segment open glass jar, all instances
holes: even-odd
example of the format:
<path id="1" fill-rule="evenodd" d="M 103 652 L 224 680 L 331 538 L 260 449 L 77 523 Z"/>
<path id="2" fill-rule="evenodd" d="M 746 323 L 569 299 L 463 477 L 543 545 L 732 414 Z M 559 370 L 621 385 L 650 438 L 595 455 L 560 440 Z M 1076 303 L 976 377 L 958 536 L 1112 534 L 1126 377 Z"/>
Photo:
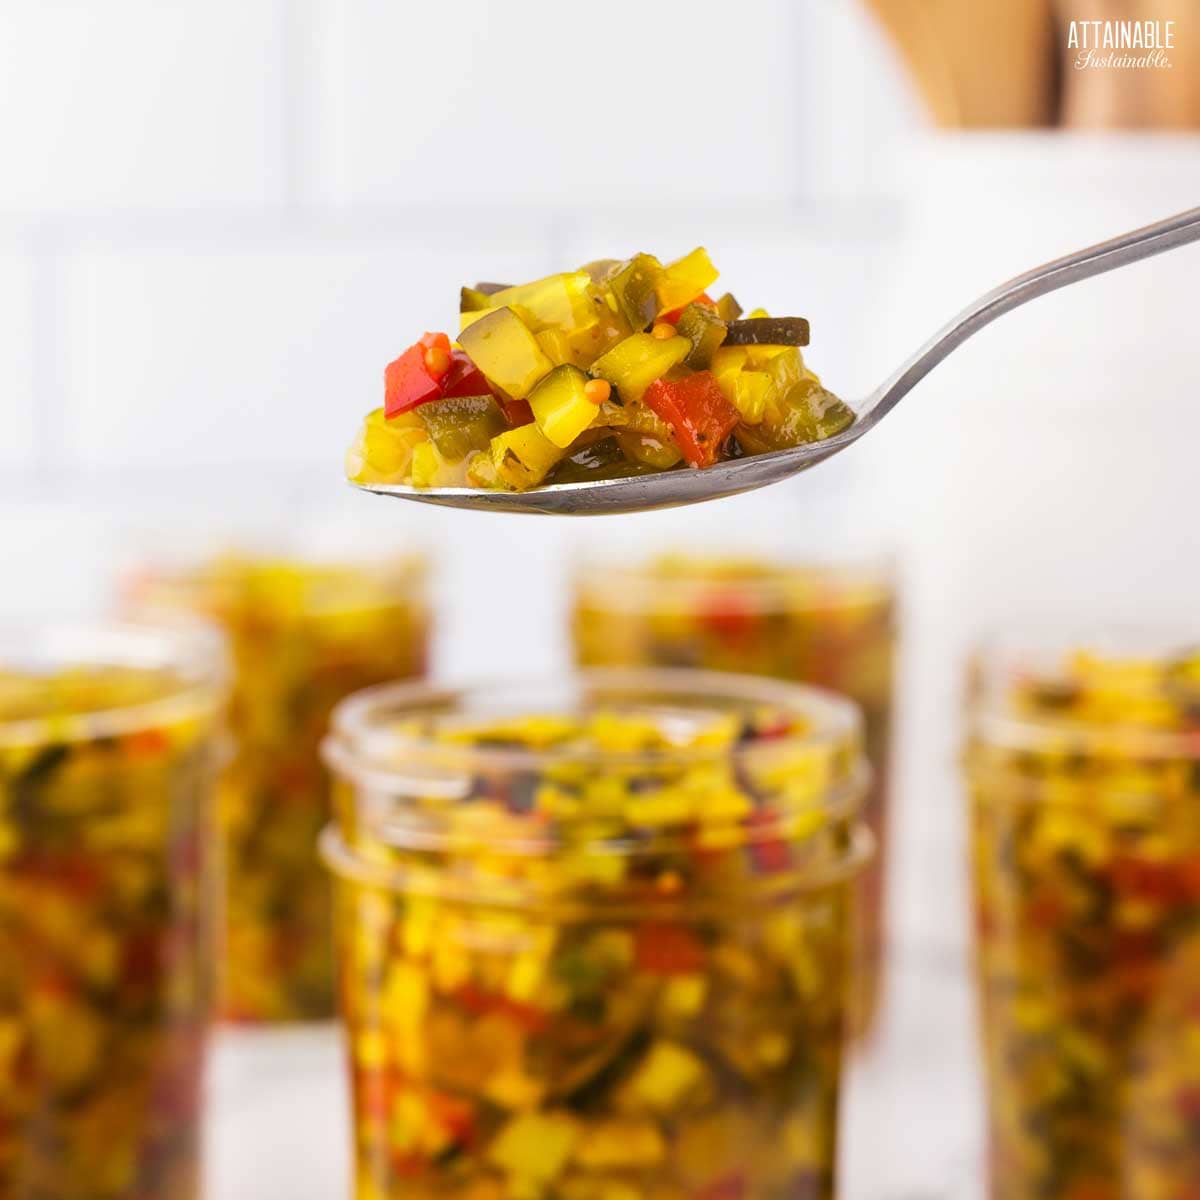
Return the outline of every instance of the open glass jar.
<path id="1" fill-rule="evenodd" d="M 859 880 L 858 939 L 862 959 L 852 1024 L 859 1035 L 869 1031 L 879 1002 L 884 951 L 889 767 L 896 630 L 896 590 L 892 569 L 882 561 L 805 563 L 754 557 L 699 557 L 675 554 L 636 564 L 599 558 L 582 563 L 574 573 L 572 626 L 577 663 L 585 667 L 650 666 L 726 671 L 785 679 L 827 689 L 852 699 L 862 712 L 866 755 L 873 774 L 863 814 L 877 842 L 877 853 Z"/>
<path id="2" fill-rule="evenodd" d="M 229 640 L 235 671 L 231 711 L 236 750 L 222 792 L 221 818 L 225 878 L 223 950 L 221 956 L 221 1015 L 228 1021 L 259 1022 L 328 1019 L 334 1014 L 330 888 L 314 847 L 330 813 L 329 782 L 318 752 L 332 709 L 343 697 L 372 684 L 424 674 L 429 630 L 425 563 L 420 557 L 392 556 L 373 562 L 285 559 L 232 553 L 184 568 L 144 570 L 131 581 L 130 602 L 136 611 L 186 611 L 217 621 Z"/>
<path id="3" fill-rule="evenodd" d="M 211 1001 L 214 783 L 219 763 L 226 670 L 216 634 L 129 627 L 95 629 L 19 629 L 0 634 L 0 1196 L 44 1200 L 115 1200 L 156 1196 L 187 1200 L 199 1194 L 199 1126 L 203 1055 Z"/>
<path id="4" fill-rule="evenodd" d="M 1163 1200 L 1194 1195 L 1200 1175 L 1200 844 L 1200 652 L 1182 644 L 1119 638 L 1067 647 L 992 646 L 979 654 L 972 675 L 967 771 L 971 795 L 977 953 L 990 1126 L 990 1180 L 992 1200 Z"/>
<path id="5" fill-rule="evenodd" d="M 339 777 L 338 821 L 324 835 L 324 853 L 338 880 L 338 950 L 355 1100 L 358 1197 L 473 1197 L 832 1197 L 834 1190 L 838 1097 L 852 949 L 853 879 L 870 853 L 860 809 L 866 781 L 854 706 L 823 693 L 765 680 L 696 672 L 594 670 L 551 684 L 446 689 L 407 685 L 368 691 L 339 706 L 326 756 Z"/>

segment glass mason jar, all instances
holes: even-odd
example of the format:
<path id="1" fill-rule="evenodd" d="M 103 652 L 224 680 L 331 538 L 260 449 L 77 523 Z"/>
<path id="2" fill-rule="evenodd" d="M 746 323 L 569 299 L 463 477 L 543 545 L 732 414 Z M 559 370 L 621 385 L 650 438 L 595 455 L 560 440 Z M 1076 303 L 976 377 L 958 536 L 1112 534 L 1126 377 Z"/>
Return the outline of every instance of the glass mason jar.
<path id="1" fill-rule="evenodd" d="M 977 958 L 990 1126 L 990 1195 L 996 1200 L 1175 1200 L 1196 1195 L 1200 1172 L 1200 721 L 1200 652 L 1128 641 L 1076 649 L 993 647 L 979 654 L 972 675 L 966 770 L 971 796 Z"/>
<path id="2" fill-rule="evenodd" d="M 846 995 L 852 963 L 852 880 L 869 853 L 870 836 L 859 820 L 865 781 L 857 715 L 849 702 L 791 684 L 698 672 L 595 671 L 550 684 L 481 686 L 460 690 L 413 686 L 373 689 L 340 705 L 326 753 L 340 780 L 337 823 L 324 834 L 324 853 L 337 878 L 340 983 L 352 1067 L 359 1200 L 405 1196 L 472 1197 L 832 1197 Z"/>
<path id="3" fill-rule="evenodd" d="M 822 687 L 853 699 L 863 714 L 866 754 L 873 776 L 863 812 L 876 841 L 877 854 L 859 879 L 860 989 L 854 1000 L 853 1026 L 859 1035 L 869 1031 L 879 1002 L 885 936 L 884 911 L 888 813 L 888 770 L 890 753 L 896 619 L 895 585 L 891 569 L 882 564 L 786 563 L 767 559 L 670 555 L 638 565 L 593 560 L 578 567 L 574 574 L 572 624 L 576 659 L 581 666 L 651 666 L 696 668 L 774 677 Z"/>
<path id="4" fill-rule="evenodd" d="M 228 554 L 185 569 L 143 571 L 131 582 L 130 595 L 134 609 L 196 612 L 220 624 L 230 643 L 235 669 L 232 705 L 235 752 L 222 793 L 225 916 L 221 962 L 221 1015 L 228 1021 L 261 1022 L 329 1019 L 334 1013 L 330 884 L 316 853 L 316 841 L 330 814 L 328 777 L 320 761 L 319 746 L 335 704 L 357 690 L 389 680 L 420 677 L 426 669 L 429 627 L 425 562 L 418 557 L 394 557 L 377 562 L 320 563 Z"/>
<path id="5" fill-rule="evenodd" d="M 211 1003 L 213 792 L 222 741 L 225 666 L 216 633 L 118 626 L 101 629 L 16 629 L 0 634 L 0 1195 L 13 1200 L 120 1200 L 151 1196 L 187 1200 L 199 1194 L 199 1116 L 204 1048 Z"/>

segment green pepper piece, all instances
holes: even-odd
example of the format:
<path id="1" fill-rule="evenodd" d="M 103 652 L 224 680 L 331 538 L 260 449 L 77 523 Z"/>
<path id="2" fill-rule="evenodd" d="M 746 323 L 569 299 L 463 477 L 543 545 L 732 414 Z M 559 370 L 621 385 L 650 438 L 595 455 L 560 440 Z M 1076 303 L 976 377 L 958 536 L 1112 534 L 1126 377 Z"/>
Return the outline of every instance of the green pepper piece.
<path id="1" fill-rule="evenodd" d="M 778 318 L 760 317 L 733 321 L 729 323 L 726 339 L 727 345 L 764 345 L 805 346 L 809 344 L 810 328 L 807 319 L 790 317 Z"/>
<path id="2" fill-rule="evenodd" d="M 557 483 L 584 482 L 597 480 L 623 478 L 653 473 L 658 469 L 641 462 L 631 461 L 625 454 L 615 436 L 610 436 L 578 450 L 553 469 L 548 482 Z"/>
<path id="3" fill-rule="evenodd" d="M 448 460 L 459 461 L 473 451 L 488 449 L 492 439 L 508 427 L 494 396 L 489 395 L 448 397 L 427 402 L 415 409 L 438 450 Z"/>
<path id="4" fill-rule="evenodd" d="M 742 307 L 731 293 L 726 293 L 716 300 L 717 313 L 727 324 L 737 320 L 743 313 Z"/>
<path id="5" fill-rule="evenodd" d="M 791 384 L 773 404 L 769 404 L 767 413 L 761 423 L 749 425 L 744 421 L 737 426 L 737 437 L 743 448 L 752 455 L 823 440 L 849 427 L 856 420 L 853 411 L 837 397 L 811 378 L 802 378 Z"/>
<path id="6" fill-rule="evenodd" d="M 552 371 L 554 365 L 541 348 L 530 330 L 507 305 L 488 313 L 472 323 L 459 334 L 459 342 L 465 352 L 490 382 L 514 399 L 525 399 L 540 378 Z"/>
<path id="7" fill-rule="evenodd" d="M 607 282 L 620 313 L 635 332 L 645 330 L 654 319 L 659 309 L 657 288 L 663 273 L 661 263 L 654 256 L 639 253 L 621 265 Z"/>
<path id="8" fill-rule="evenodd" d="M 691 350 L 684 360 L 686 365 L 698 370 L 710 368 L 714 351 L 725 341 L 726 324 L 715 311 L 705 305 L 691 303 L 685 307 L 676 324 L 678 334 L 688 339 L 691 344 Z"/>

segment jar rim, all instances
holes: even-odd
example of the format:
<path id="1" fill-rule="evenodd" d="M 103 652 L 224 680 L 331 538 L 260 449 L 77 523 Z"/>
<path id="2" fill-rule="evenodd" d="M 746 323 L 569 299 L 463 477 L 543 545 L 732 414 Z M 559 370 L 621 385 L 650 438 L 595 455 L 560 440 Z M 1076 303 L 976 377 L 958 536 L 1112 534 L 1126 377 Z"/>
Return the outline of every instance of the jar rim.
<path id="1" fill-rule="evenodd" d="M 1039 632 L 999 633 L 980 639 L 969 661 L 967 741 L 1014 752 L 1054 749 L 1151 760 L 1200 759 L 1200 719 L 1194 729 L 1173 728 L 1136 721 L 1091 722 L 1075 717 L 1023 712 L 1013 709 L 1013 694 L 1020 686 L 1079 686 L 1084 677 L 1072 673 L 1072 657 L 1081 654 L 1099 655 L 1115 664 L 1148 665 L 1161 669 L 1161 678 L 1145 688 L 1133 688 L 1128 694 L 1131 701 L 1176 702 L 1193 697 L 1193 688 L 1172 691 L 1167 685 L 1171 665 L 1200 650 L 1200 633 L 1140 626 L 1110 626 L 1071 636 L 1055 624 L 1045 624 Z M 1200 706 L 1200 687 L 1194 688 L 1195 702 Z"/>
<path id="2" fill-rule="evenodd" d="M 824 689 L 773 679 L 729 673 L 665 668 L 583 668 L 557 676 L 518 682 L 498 678 L 458 685 L 424 681 L 383 684 L 354 693 L 335 707 L 323 751 L 326 762 L 351 778 L 366 772 L 379 781 L 402 759 L 405 764 L 432 762 L 444 767 L 450 760 L 466 769 L 540 770 L 561 765 L 586 765 L 599 761 L 622 768 L 686 765 L 729 755 L 729 747 L 684 747 L 615 753 L 592 748 L 562 747 L 540 749 L 452 744 L 426 737 L 399 736 L 394 729 L 372 724 L 380 713 L 413 716 L 453 710 L 449 706 L 497 696 L 504 707 L 480 709 L 480 715 L 508 716 L 577 711 L 581 703 L 597 695 L 652 698 L 668 695 L 691 699 L 695 708 L 706 698 L 766 708 L 777 707 L 804 718 L 809 725 L 802 733 L 785 735 L 760 745 L 777 749 L 828 748 L 861 743 L 861 713 L 852 702 Z M 545 696 L 558 699 L 547 706 Z"/>
<path id="3" fill-rule="evenodd" d="M 793 556 L 779 557 L 753 553 L 661 555 L 638 558 L 594 556 L 578 558 L 572 566 L 572 585 L 577 601 L 602 596 L 604 606 L 623 611 L 690 611 L 699 599 L 725 588 L 753 612 L 838 610 L 893 602 L 897 588 L 897 569 L 893 557 L 884 554 L 826 558 Z M 805 585 L 814 587 L 811 597 L 798 590 Z"/>
<path id="4" fill-rule="evenodd" d="M 0 673 L 13 668 L 26 676 L 80 668 L 145 670 L 166 672 L 173 685 L 158 696 L 124 705 L 84 708 L 77 712 L 0 718 L 0 748 L 36 746 L 49 742 L 78 742 L 125 736 L 161 726 L 175 724 L 219 709 L 229 685 L 230 669 L 223 636 L 213 626 L 195 620 L 87 623 L 31 622 L 0 626 Z"/>
<path id="5" fill-rule="evenodd" d="M 420 549 L 393 551 L 377 558 L 364 554 L 325 556 L 296 553 L 268 554 L 234 547 L 212 554 L 195 556 L 179 561 L 148 559 L 129 573 L 125 585 L 134 606 L 154 614 L 162 607 L 174 608 L 182 602 L 190 607 L 198 601 L 218 608 L 222 602 L 237 602 L 252 574 L 278 570 L 293 573 L 304 589 L 300 615 L 312 618 L 332 617 L 379 607 L 381 603 L 422 599 L 417 589 L 429 576 L 429 556 Z M 368 602 L 352 593 L 354 583 L 366 581 L 379 593 Z M 222 568 L 230 569 L 228 577 L 222 577 Z"/>
<path id="6" fill-rule="evenodd" d="M 728 908 L 721 896 L 706 900 L 689 893 L 680 896 L 640 897 L 635 902 L 626 897 L 590 894 L 547 897 L 536 893 L 528 884 L 512 885 L 511 881 L 493 880 L 490 890 L 477 879 L 462 881 L 445 872 L 416 874 L 407 863 L 378 861 L 367 857 L 348 843 L 335 821 L 325 826 L 318 838 L 318 854 L 335 879 L 400 893 L 423 895 L 458 904 L 498 908 L 521 909 L 532 903 L 554 905 L 556 919 L 592 919 L 600 909 L 610 916 L 625 910 L 642 918 L 681 915 L 691 919 L 727 914 Z M 802 874 L 793 873 L 760 880 L 753 899 L 760 904 L 842 883 L 864 867 L 878 851 L 877 838 L 861 821 L 850 830 L 839 855 Z"/>

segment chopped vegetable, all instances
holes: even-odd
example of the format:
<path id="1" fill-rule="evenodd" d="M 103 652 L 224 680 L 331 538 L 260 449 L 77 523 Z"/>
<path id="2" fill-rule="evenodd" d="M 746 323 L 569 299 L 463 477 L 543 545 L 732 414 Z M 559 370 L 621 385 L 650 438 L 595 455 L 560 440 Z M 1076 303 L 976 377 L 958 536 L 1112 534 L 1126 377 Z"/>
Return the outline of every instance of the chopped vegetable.
<path id="1" fill-rule="evenodd" d="M 625 339 L 593 364 L 593 373 L 611 384 L 624 402 L 637 402 L 652 383 L 663 376 L 673 367 L 682 362 L 691 349 L 691 344 L 684 338 L 674 335 L 661 339 L 647 333 L 636 333 Z"/>
<path id="2" fill-rule="evenodd" d="M 564 450 L 542 434 L 536 424 L 526 424 L 493 438 L 491 445 L 492 463 L 500 479 L 517 490 L 537 486 L 564 456 Z"/>
<path id="3" fill-rule="evenodd" d="M 425 359 L 427 346 L 419 342 L 409 348 L 398 358 L 388 365 L 385 372 L 385 412 L 388 418 L 403 413 L 442 394 L 440 380 L 431 373 Z"/>
<path id="4" fill-rule="evenodd" d="M 469 357 L 489 381 L 513 399 L 525 399 L 537 382 L 553 368 L 553 364 L 542 350 L 531 331 L 510 307 L 502 307 L 486 313 L 460 334 L 461 344 Z"/>
<path id="5" fill-rule="evenodd" d="M 716 311 L 723 321 L 729 324 L 741 317 L 743 310 L 741 306 L 733 295 L 725 292 L 716 302 Z"/>
<path id="6" fill-rule="evenodd" d="M 658 260 L 650 255 L 638 254 L 617 268 L 607 279 L 607 287 L 615 303 L 616 309 L 634 332 L 643 331 L 654 319 L 659 310 L 657 289 L 662 276 L 662 267 Z"/>
<path id="7" fill-rule="evenodd" d="M 701 246 L 667 266 L 644 252 L 622 261 L 606 259 L 526 283 L 465 285 L 460 291 L 460 345 L 452 344 L 445 333 L 428 333 L 387 368 L 383 418 L 369 413 L 346 457 L 346 475 L 358 485 L 401 484 L 419 488 L 467 486 L 505 490 L 674 469 L 684 460 L 697 466 L 828 438 L 854 420 L 853 412 L 823 387 L 799 354 L 808 339 L 808 322 L 800 318 L 771 318 L 760 308 L 742 320 L 740 304 L 727 292 L 715 301 L 707 291 L 717 274 L 706 251 Z M 711 371 L 728 407 L 701 380 L 692 393 L 708 396 L 707 426 L 681 411 L 672 431 L 640 402 L 649 387 L 661 379 L 670 382 Z M 660 424 L 653 430 L 624 410 L 640 408 Z M 724 428 L 731 409 L 740 415 L 734 437 Z M 538 436 L 527 434 L 493 443 L 528 424 Z M 580 388 L 594 410 L 591 414 L 580 402 Z M 448 399 L 471 400 L 459 406 L 439 403 Z M 590 447 L 602 441 L 605 451 L 592 454 Z M 660 389 L 660 407 L 671 404 Z"/>
<path id="8" fill-rule="evenodd" d="M 803 347 L 808 345 L 810 333 L 809 322 L 802 318 L 781 318 L 754 317 L 729 322 L 725 343 L 730 346 L 749 345 L 782 345 Z"/>
<path id="9" fill-rule="evenodd" d="M 589 383 L 587 375 L 578 368 L 568 364 L 556 368 L 541 380 L 530 394 L 529 404 L 538 428 L 555 447 L 566 448 L 596 419 L 598 405 L 586 394 Z"/>
<path id="10" fill-rule="evenodd" d="M 683 362 L 697 371 L 711 367 L 713 355 L 725 340 L 726 327 L 713 306 L 694 302 L 687 305 L 680 313 L 676 320 L 677 332 L 691 343 L 691 349 Z"/>
<path id="11" fill-rule="evenodd" d="M 686 461 L 693 467 L 709 466 L 716 461 L 722 444 L 740 420 L 738 410 L 727 400 L 711 372 L 703 371 L 677 379 L 658 378 L 645 392 L 645 404 L 670 426 L 673 438 Z"/>
<path id="12" fill-rule="evenodd" d="M 490 394 L 479 396 L 449 396 L 423 404 L 417 412 L 438 452 L 446 459 L 456 461 L 465 457 L 473 451 L 487 449 L 492 439 L 507 428 L 507 422 L 494 397 Z"/>
<path id="13" fill-rule="evenodd" d="M 663 268 L 657 283 L 658 312 L 667 312 L 685 305 L 697 299 L 719 276 L 704 247 L 698 247 L 687 255 Z"/>

